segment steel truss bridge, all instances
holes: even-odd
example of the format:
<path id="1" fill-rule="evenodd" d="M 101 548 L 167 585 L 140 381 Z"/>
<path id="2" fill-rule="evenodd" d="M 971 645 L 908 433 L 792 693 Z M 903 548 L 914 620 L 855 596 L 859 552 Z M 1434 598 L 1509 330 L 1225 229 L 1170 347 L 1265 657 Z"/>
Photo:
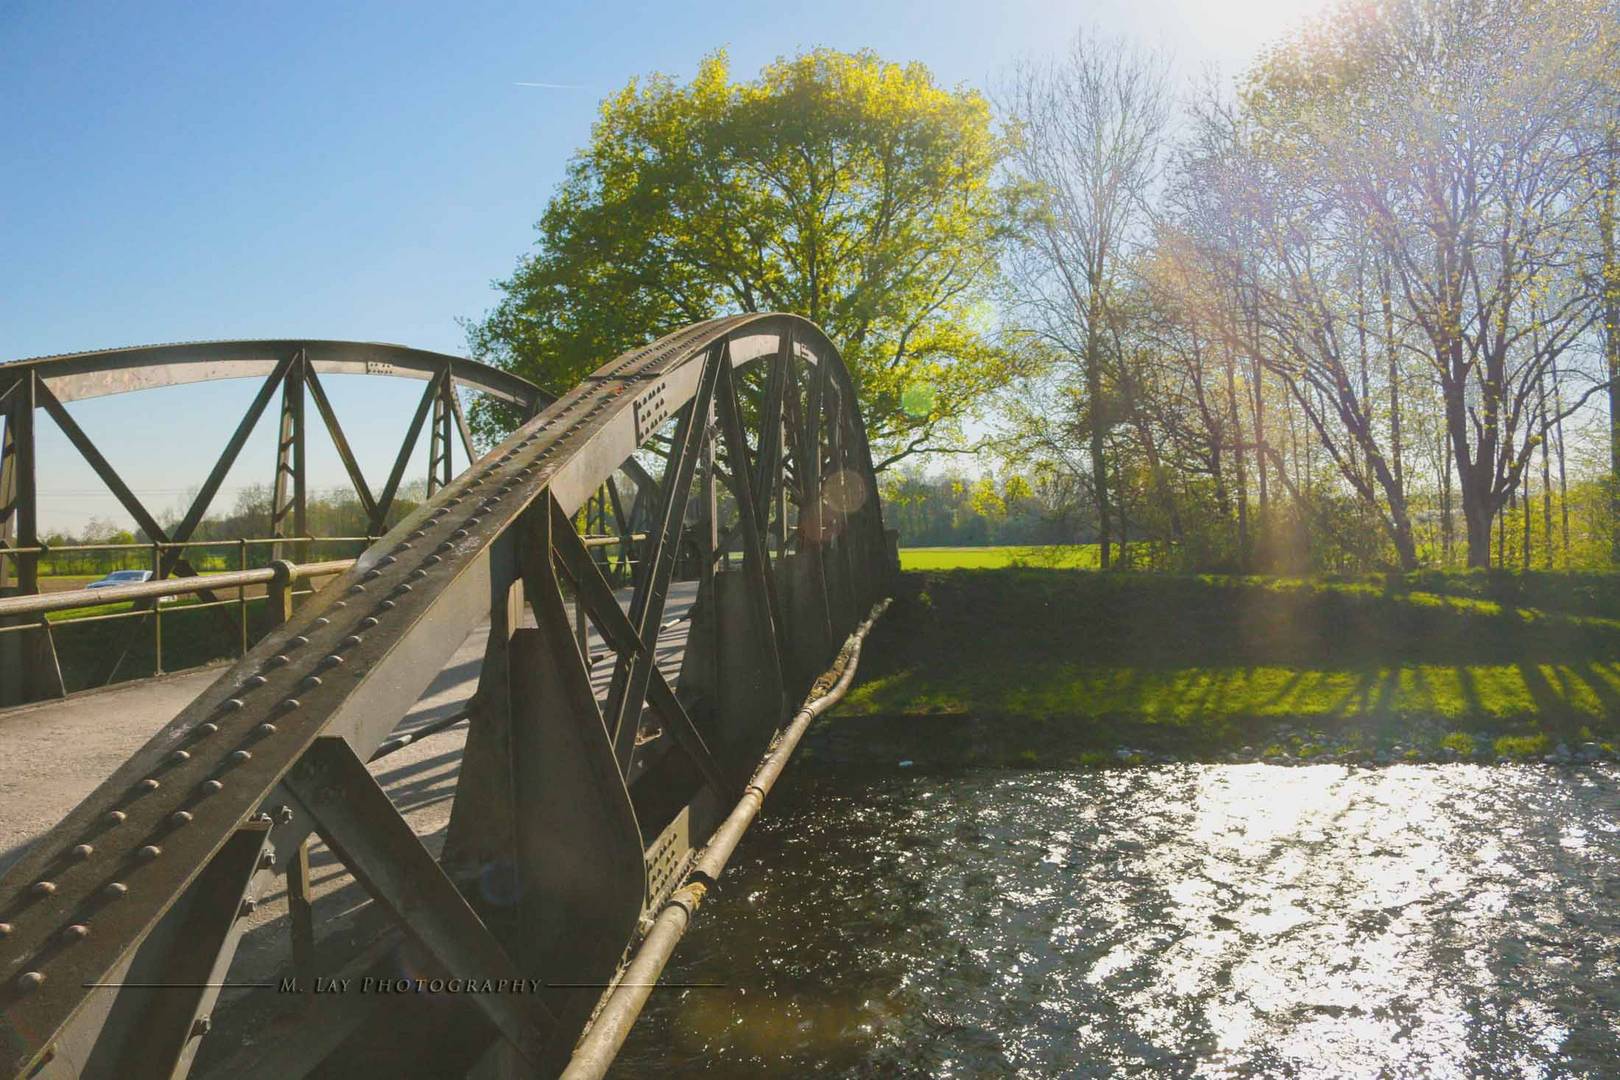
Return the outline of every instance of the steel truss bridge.
<path id="1" fill-rule="evenodd" d="M 0 365 L 4 450 L 0 481 L 0 689 L 11 701 L 51 698 L 63 690 L 47 612 L 88 598 L 39 595 L 34 430 L 40 413 L 50 416 L 149 537 L 154 580 L 101 593 L 157 618 L 162 597 L 194 593 L 242 643 L 240 660 L 199 677 L 199 693 L 0 876 L 0 1070 L 20 1076 L 350 1075 L 361 1069 L 411 1075 L 601 1075 L 673 946 L 811 719 L 850 684 L 862 636 L 889 596 L 896 566 L 852 384 L 834 345 L 807 320 L 758 313 L 700 322 L 614 359 L 556 401 L 513 375 L 465 360 L 391 346 L 319 341 L 231 342 L 86 353 Z M 73 399 L 227 377 L 262 380 L 250 407 L 179 525 L 165 531 L 64 408 Z M 315 403 L 374 531 L 385 528 L 424 425 L 430 429 L 428 498 L 349 563 L 293 563 L 305 554 L 305 401 Z M 280 391 L 270 566 L 199 576 L 186 554 L 227 472 Z M 427 382 L 389 476 L 376 493 L 367 485 L 320 380 L 334 372 L 413 377 Z M 430 837 L 401 810 L 407 800 L 374 763 L 456 735 L 465 740 L 440 799 L 448 821 Z M 514 434 L 478 457 L 457 394 L 462 387 L 492 396 L 524 418 Z M 20 724 L 74 704 L 110 727 L 121 722 L 111 690 L 13 711 Z M 474 689 L 433 723 L 400 726 L 454 671 Z M 338 913 L 320 907 L 322 861 L 368 901 Z M 245 587 L 267 586 L 265 633 L 250 646 Z M 330 582 L 295 603 L 299 582 L 322 575 Z M 472 463 L 456 475 L 452 448 Z"/>

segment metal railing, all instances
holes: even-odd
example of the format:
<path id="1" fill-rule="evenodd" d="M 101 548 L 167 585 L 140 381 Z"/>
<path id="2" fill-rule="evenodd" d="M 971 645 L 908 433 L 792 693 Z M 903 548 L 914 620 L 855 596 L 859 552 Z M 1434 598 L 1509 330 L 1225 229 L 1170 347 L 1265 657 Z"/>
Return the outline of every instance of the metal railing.
<path id="1" fill-rule="evenodd" d="M 175 550 L 193 548 L 334 543 L 374 543 L 378 536 L 325 536 L 294 536 L 259 538 L 197 539 L 184 541 L 72 544 L 56 545 L 41 543 L 34 546 L 18 546 L 0 545 L 0 558 L 21 555 L 34 555 L 47 556 L 60 552 L 75 552 L 129 550 Z"/>
<path id="2" fill-rule="evenodd" d="M 159 573 L 164 551 L 191 548 L 234 548 L 237 552 L 237 570 L 162 578 L 132 584 L 32 593 L 0 597 L 0 635 L 33 632 L 50 634 L 61 629 L 122 620 L 151 618 L 155 676 L 163 674 L 163 601 L 182 596 L 208 596 L 234 588 L 235 598 L 202 600 L 170 610 L 170 615 L 231 607 L 237 608 L 236 656 L 245 655 L 253 639 L 249 618 L 250 587 L 264 585 L 267 608 L 265 631 L 291 618 L 295 598 L 313 595 L 315 587 L 300 589 L 297 585 L 344 572 L 357 561 L 353 558 L 301 563 L 275 559 L 268 566 L 249 568 L 247 552 L 250 546 L 373 543 L 376 537 L 289 537 L 175 542 L 42 545 L 24 548 L 0 546 L 0 560 L 21 555 L 47 555 L 63 552 L 151 551 L 153 575 Z M 602 535 L 583 538 L 588 549 L 614 547 L 647 539 L 645 533 L 626 536 Z M 49 619 L 52 614 L 131 603 L 129 610 L 80 615 L 67 619 Z M 628 557 L 618 564 L 627 570 L 636 563 Z M 582 622 L 578 630 L 582 649 L 585 630 Z"/>
<path id="3" fill-rule="evenodd" d="M 342 573 L 355 562 L 349 559 L 300 564 L 279 560 L 266 567 L 183 577 L 176 577 L 133 584 L 29 594 L 0 598 L 0 624 L 0 634 L 30 632 L 51 633 L 62 628 L 131 619 L 151 619 L 154 655 L 154 675 L 163 675 L 163 600 L 179 596 L 208 594 L 235 589 L 235 599 L 209 599 L 173 610 L 171 614 L 229 607 L 238 608 L 238 635 L 236 655 L 246 654 L 251 638 L 249 611 L 248 586 L 265 585 L 270 625 L 278 625 L 291 615 L 294 596 L 311 595 L 314 589 L 296 589 L 297 584 Z M 84 615 L 68 620 L 52 621 L 47 617 L 54 613 L 127 603 L 135 605 L 128 610 Z"/>

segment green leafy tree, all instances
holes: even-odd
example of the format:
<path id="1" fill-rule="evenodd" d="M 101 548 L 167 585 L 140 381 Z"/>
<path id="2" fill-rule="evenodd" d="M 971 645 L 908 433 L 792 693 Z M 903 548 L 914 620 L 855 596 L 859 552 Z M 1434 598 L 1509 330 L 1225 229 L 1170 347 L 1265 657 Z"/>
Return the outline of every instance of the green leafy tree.
<path id="1" fill-rule="evenodd" d="M 536 248 L 521 260 L 496 308 L 467 329 L 475 354 L 561 392 L 617 353 L 684 324 L 726 313 L 773 310 L 799 313 L 820 325 L 839 346 L 855 380 L 880 467 L 958 441 L 960 420 L 976 401 L 1008 380 L 1012 361 L 989 333 L 988 292 L 995 278 L 1010 196 L 994 179 L 1003 150 L 985 100 L 976 92 L 940 88 L 924 66 L 888 64 L 873 54 L 819 50 L 769 65 L 754 82 L 734 82 L 723 52 L 709 57 L 686 86 L 662 76 L 633 82 L 604 102 L 589 145 L 578 154 L 539 222 Z M 488 407 L 477 411 L 485 435 L 496 434 L 513 420 Z"/>

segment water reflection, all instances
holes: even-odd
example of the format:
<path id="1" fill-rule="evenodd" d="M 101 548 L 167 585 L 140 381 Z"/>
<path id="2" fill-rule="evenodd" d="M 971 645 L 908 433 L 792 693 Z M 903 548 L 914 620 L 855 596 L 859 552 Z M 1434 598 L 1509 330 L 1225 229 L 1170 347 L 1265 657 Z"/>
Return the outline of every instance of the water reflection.
<path id="1" fill-rule="evenodd" d="M 1500 1076 L 1602 1075 L 1620 1071 L 1620 984 L 1617 980 L 1620 773 L 1509 766 L 1397 766 L 1374 771 L 1339 767 L 1191 766 L 1097 772 L 978 770 L 933 773 L 808 762 L 796 767 L 741 851 L 721 898 L 705 908 L 668 976 L 671 981 L 726 982 L 729 988 L 660 992 L 621 1060 L 619 1074 L 640 1077 L 702 1067 L 725 1074 L 882 1073 L 1075 1075 Z"/>

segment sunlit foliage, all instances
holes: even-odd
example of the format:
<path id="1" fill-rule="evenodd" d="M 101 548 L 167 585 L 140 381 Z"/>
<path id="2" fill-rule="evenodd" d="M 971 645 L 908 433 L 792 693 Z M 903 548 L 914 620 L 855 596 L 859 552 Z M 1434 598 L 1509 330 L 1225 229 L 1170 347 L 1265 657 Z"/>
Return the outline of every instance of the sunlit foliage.
<path id="1" fill-rule="evenodd" d="M 955 433 L 954 423 L 972 403 L 1007 379 L 1008 361 L 988 335 L 987 289 L 995 277 L 999 247 L 1012 221 L 993 175 L 1003 150 L 985 100 L 977 92 L 941 88 L 924 66 L 890 64 L 871 54 L 822 49 L 770 64 L 752 81 L 736 82 L 723 52 L 709 57 L 689 84 L 658 76 L 632 82 L 604 102 L 590 142 L 577 156 L 539 222 L 536 246 L 505 283 L 502 303 L 469 330 L 475 353 L 555 389 L 564 389 L 621 351 L 682 325 L 732 311 L 797 312 L 822 326 L 841 349 L 854 377 L 880 465 L 930 448 Z"/>

